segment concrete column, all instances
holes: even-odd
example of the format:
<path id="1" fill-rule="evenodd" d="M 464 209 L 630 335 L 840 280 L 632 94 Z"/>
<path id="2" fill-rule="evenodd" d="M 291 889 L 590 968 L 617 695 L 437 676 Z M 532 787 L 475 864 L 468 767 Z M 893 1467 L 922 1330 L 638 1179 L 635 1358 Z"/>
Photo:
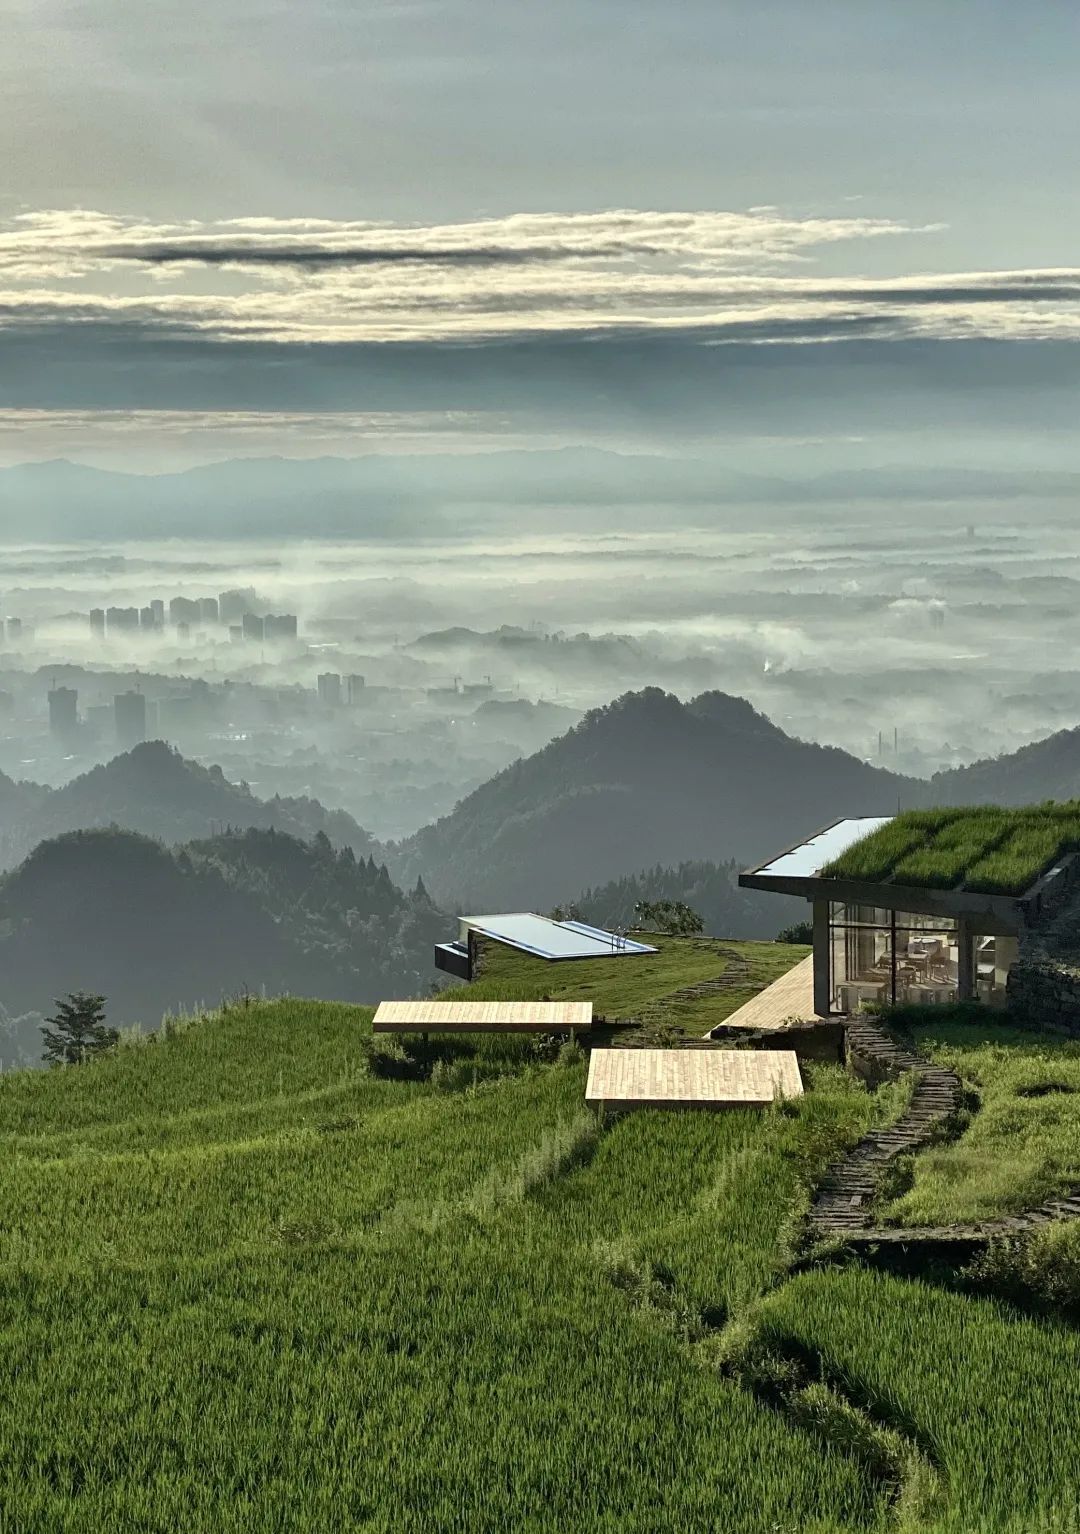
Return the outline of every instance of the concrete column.
<path id="1" fill-rule="evenodd" d="M 974 953 L 974 934 L 970 921 L 960 917 L 957 926 L 958 963 L 958 999 L 962 1001 L 974 1000 L 977 995 Z"/>
<path id="2" fill-rule="evenodd" d="M 1019 947 L 1017 936 L 1000 936 L 995 937 L 995 987 L 1004 991 L 1010 969 L 1018 957 Z"/>
<path id="3" fill-rule="evenodd" d="M 829 1016 L 832 1010 L 831 963 L 829 923 L 830 901 L 822 899 L 813 901 L 813 956 L 814 1008 L 817 1015 L 824 1017 Z"/>

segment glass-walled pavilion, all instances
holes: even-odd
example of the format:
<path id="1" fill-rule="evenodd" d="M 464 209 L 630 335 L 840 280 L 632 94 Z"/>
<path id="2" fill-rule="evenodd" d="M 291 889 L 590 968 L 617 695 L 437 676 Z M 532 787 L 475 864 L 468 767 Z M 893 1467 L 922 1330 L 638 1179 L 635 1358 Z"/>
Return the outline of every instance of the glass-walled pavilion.
<path id="1" fill-rule="evenodd" d="M 1028 920 L 1026 898 L 988 894 L 960 886 L 948 889 L 904 886 L 887 878 L 877 881 L 821 874 L 845 849 L 888 823 L 890 816 L 838 821 L 755 869 L 740 875 L 740 885 L 804 898 L 813 911 L 814 1007 L 818 1016 L 853 1014 L 870 1005 L 936 1005 L 975 1000 L 993 1007 L 1005 1006 L 1008 974 L 1018 954 L 1018 939 Z"/>
<path id="2" fill-rule="evenodd" d="M 961 919 L 834 901 L 828 901 L 828 990 L 831 1012 L 855 1013 L 868 1003 L 929 1005 L 951 1003 L 961 999 L 978 1000 L 993 1006 L 1004 1006 L 1008 972 L 1017 952 L 1016 936 L 975 932 Z"/>

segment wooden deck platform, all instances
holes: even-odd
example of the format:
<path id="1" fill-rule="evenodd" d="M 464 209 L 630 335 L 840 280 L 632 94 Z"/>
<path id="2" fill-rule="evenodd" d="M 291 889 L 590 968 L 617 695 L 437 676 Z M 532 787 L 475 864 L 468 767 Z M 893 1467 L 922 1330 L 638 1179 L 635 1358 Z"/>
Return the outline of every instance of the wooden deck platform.
<path id="1" fill-rule="evenodd" d="M 728 1028 L 755 1030 L 778 1029 L 791 1020 L 814 1021 L 818 1015 L 814 1009 L 813 984 L 813 958 L 811 954 L 726 1018 L 717 1031 Z"/>
<path id="2" fill-rule="evenodd" d="M 791 1050 L 627 1049 L 592 1049 L 586 1091 L 586 1104 L 622 1110 L 648 1107 L 674 1109 L 702 1108 L 715 1109 L 738 1106 L 765 1107 L 778 1096 L 793 1097 L 802 1095 L 803 1087 L 796 1054 Z"/>
<path id="3" fill-rule="evenodd" d="M 426 1032 L 520 1032 L 553 1033 L 586 1031 L 592 1027 L 593 1005 L 591 1001 L 538 1002 L 444 1001 L 434 999 L 422 1001 L 384 1001 L 378 1006 L 373 1023 L 373 1032 L 421 1033 Z"/>

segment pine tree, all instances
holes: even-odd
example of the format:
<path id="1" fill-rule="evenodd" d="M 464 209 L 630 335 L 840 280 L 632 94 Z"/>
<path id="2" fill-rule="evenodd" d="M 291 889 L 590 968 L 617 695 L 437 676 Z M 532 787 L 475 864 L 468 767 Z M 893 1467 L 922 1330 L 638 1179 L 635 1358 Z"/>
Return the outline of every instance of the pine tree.
<path id="1" fill-rule="evenodd" d="M 56 1000 L 56 1014 L 48 1018 L 42 1028 L 45 1059 L 51 1064 L 78 1064 L 115 1044 L 119 1036 L 117 1030 L 105 1025 L 105 997 L 78 992 L 69 994 L 67 1000 Z"/>

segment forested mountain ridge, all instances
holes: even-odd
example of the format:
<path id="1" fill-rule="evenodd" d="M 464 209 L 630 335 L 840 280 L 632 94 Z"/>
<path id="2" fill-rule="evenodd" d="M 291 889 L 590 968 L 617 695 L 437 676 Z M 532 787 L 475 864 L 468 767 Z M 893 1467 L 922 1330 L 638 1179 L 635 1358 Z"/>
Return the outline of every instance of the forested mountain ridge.
<path id="1" fill-rule="evenodd" d="M 446 923 L 420 887 L 407 895 L 393 884 L 385 868 L 332 845 L 324 834 L 306 842 L 274 830 L 249 829 L 172 849 L 136 833 L 117 830 L 73 832 L 39 845 L 28 859 L 0 880 L 0 1002 L 9 1019 L 48 1010 L 55 996 L 79 989 L 107 995 L 110 1022 L 155 1027 L 166 1010 L 192 1009 L 244 991 L 311 995 L 363 1003 L 424 992 L 432 977 L 432 944 L 445 934 Z M 5 1050 L 9 1060 L 21 1050 L 14 1045 Z"/>
<path id="2" fill-rule="evenodd" d="M 895 813 L 899 808 L 976 803 L 1020 804 L 1080 797 L 1080 729 L 1063 731 L 1017 751 L 923 779 L 888 772 L 842 750 L 792 738 L 743 699 L 713 691 L 687 702 L 650 687 L 588 712 L 581 723 L 531 756 L 514 763 L 461 801 L 452 813 L 385 852 L 401 883 L 422 875 L 440 903 L 482 909 L 499 905 L 543 909 L 650 867 L 672 868 L 683 862 L 756 863 L 842 816 Z"/>
<path id="3" fill-rule="evenodd" d="M 1080 727 L 1059 731 L 1048 737 L 1008 753 L 936 774 L 927 785 L 928 802 L 953 805 L 998 803 L 1008 805 L 1038 803 L 1048 800 L 1064 801 L 1080 797 Z"/>
<path id="4" fill-rule="evenodd" d="M 70 831 L 119 826 L 172 844 L 209 836 L 219 829 L 273 828 L 302 839 L 323 831 L 335 845 L 366 855 L 377 849 L 375 841 L 345 812 L 328 810 L 317 801 L 305 798 L 258 799 L 245 784 L 230 783 L 219 766 L 204 767 L 185 758 L 161 741 L 151 741 L 90 770 L 57 790 L 0 777 L 0 868 L 14 866 L 41 842 Z"/>
<path id="5" fill-rule="evenodd" d="M 422 873 L 437 900 L 480 908 L 494 904 L 538 909 L 564 901 L 579 890 L 659 864 L 667 866 L 694 859 L 750 861 L 767 855 L 839 815 L 886 813 L 913 802 L 926 786 L 864 763 L 842 750 L 792 739 L 744 700 L 712 691 L 687 703 L 651 687 L 589 712 L 579 725 L 532 756 L 516 762 L 468 796 L 449 815 L 388 851 L 394 873 L 406 884 Z"/>

